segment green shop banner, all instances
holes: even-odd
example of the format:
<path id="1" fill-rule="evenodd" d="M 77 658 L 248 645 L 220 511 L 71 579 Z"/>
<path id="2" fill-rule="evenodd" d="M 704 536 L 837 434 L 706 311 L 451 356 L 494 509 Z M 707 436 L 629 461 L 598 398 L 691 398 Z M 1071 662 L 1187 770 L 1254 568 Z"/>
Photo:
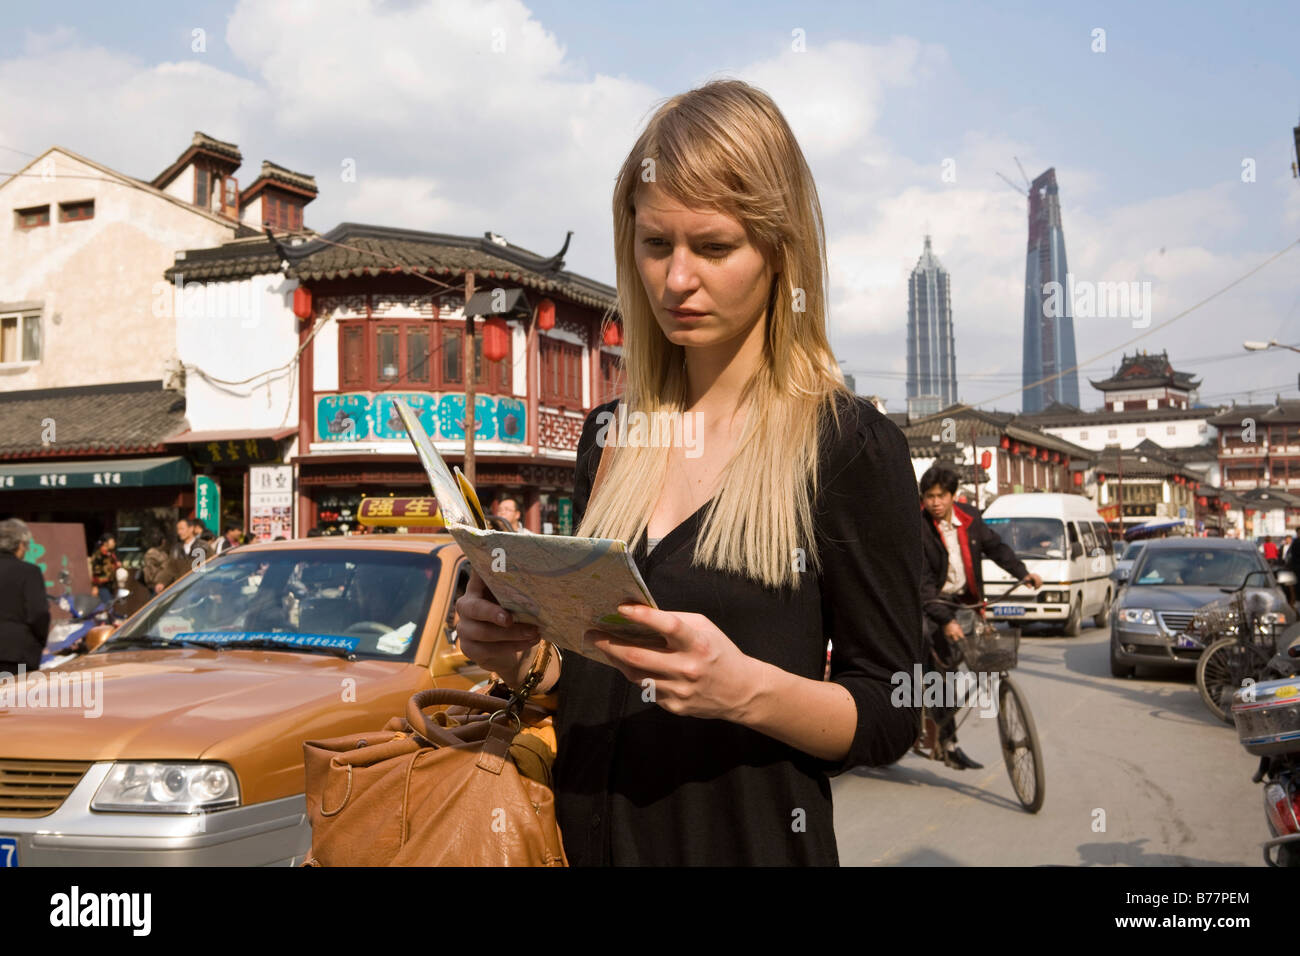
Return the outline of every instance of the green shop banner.
<path id="1" fill-rule="evenodd" d="M 216 481 L 208 476 L 198 476 L 195 480 L 195 517 L 204 523 L 205 528 L 216 534 L 220 534 L 220 493 Z"/>

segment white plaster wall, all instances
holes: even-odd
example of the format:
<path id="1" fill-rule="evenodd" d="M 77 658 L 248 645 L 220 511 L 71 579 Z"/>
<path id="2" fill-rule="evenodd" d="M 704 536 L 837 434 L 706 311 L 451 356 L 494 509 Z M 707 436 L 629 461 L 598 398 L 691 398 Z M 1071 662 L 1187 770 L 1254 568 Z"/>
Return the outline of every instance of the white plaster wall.
<path id="1" fill-rule="evenodd" d="M 335 392 L 339 390 L 339 326 L 332 315 L 325 320 L 309 348 L 313 348 L 313 387 L 315 392 Z"/>
<path id="2" fill-rule="evenodd" d="M 179 199 L 184 202 L 193 203 L 195 193 L 194 166 L 190 164 L 178 174 L 175 179 L 164 188 L 164 192 Z"/>
<path id="3" fill-rule="evenodd" d="M 189 367 L 186 373 L 187 418 L 193 430 L 296 427 L 297 423 L 297 372 L 291 363 L 298 347 L 297 320 L 292 311 L 292 293 L 297 283 L 277 274 L 258 276 L 238 282 L 187 283 L 177 307 L 177 348 L 182 361 Z"/>
<path id="4" fill-rule="evenodd" d="M 29 169 L 38 175 L 11 178 L 0 186 L 0 303 L 42 300 L 42 359 L 32 366 L 0 366 L 0 392 L 163 378 L 164 364 L 176 349 L 176 326 L 171 311 L 171 286 L 161 276 L 173 263 L 176 250 L 214 246 L 233 237 L 234 224 L 225 225 L 150 192 L 108 179 L 103 171 L 55 150 Z M 16 228 L 13 210 L 44 204 L 51 205 L 50 225 L 28 230 Z M 89 200 L 96 202 L 93 220 L 58 223 L 58 202 Z M 48 168 L 53 174 L 47 178 L 38 174 Z"/>
<path id="5" fill-rule="evenodd" d="M 241 210 L 241 222 L 260 230 L 264 221 L 263 210 L 263 201 L 265 194 L 264 190 Z"/>
<path id="6" fill-rule="evenodd" d="M 1064 439 L 1091 450 L 1103 450 L 1107 444 L 1119 443 L 1125 448 L 1131 448 L 1147 438 L 1166 448 L 1182 448 L 1217 442 L 1217 429 L 1209 425 L 1202 419 L 1172 419 L 1154 422 L 1113 424 L 1101 423 L 1084 426 L 1053 427 L 1043 428 L 1044 432 Z M 1174 434 L 1168 434 L 1168 426 L 1174 426 Z M 1116 437 L 1109 437 L 1112 430 L 1116 432 Z M 1145 429 L 1145 434 L 1138 434 L 1139 429 Z"/>

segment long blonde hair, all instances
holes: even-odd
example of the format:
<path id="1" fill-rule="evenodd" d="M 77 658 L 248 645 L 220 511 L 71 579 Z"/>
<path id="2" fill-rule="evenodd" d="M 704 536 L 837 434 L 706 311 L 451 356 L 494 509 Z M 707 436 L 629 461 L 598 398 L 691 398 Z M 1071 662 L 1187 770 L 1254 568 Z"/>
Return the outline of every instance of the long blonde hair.
<path id="1" fill-rule="evenodd" d="M 750 409 L 735 449 L 720 478 L 720 490 L 705 511 L 692 563 L 746 576 L 770 588 L 799 587 L 800 570 L 820 568 L 813 532 L 820 426 L 826 409 L 839 427 L 836 398 L 851 396 L 831 351 L 825 329 L 827 271 L 821 207 L 811 172 L 786 120 L 768 94 L 738 80 L 718 80 L 667 100 L 654 114 L 622 165 L 613 195 L 618 307 L 624 326 L 625 403 L 629 413 L 644 412 L 653 423 L 664 413 L 684 413 L 687 389 L 683 347 L 670 342 L 659 327 L 635 263 L 635 192 L 646 168 L 653 168 L 655 185 L 686 208 L 722 212 L 737 219 L 774 268 L 765 321 L 766 331 L 760 366 L 744 387 L 739 405 Z M 577 531 L 578 535 L 620 538 L 634 546 L 644 532 L 667 477 L 668 448 L 649 442 L 618 447 Z"/>

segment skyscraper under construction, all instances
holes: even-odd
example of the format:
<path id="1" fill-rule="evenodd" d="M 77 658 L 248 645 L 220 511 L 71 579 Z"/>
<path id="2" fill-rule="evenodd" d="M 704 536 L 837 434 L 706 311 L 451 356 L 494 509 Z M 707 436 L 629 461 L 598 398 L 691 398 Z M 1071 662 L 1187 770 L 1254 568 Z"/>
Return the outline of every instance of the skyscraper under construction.
<path id="1" fill-rule="evenodd" d="M 957 389 L 949 275 L 932 252 L 930 238 L 927 234 L 924 241 L 924 250 L 910 276 L 907 349 L 907 396 L 909 417 L 917 417 L 937 413 L 942 409 L 957 402 Z"/>
<path id="2" fill-rule="evenodd" d="M 1025 387 L 1022 407 L 1025 412 L 1040 411 L 1055 401 L 1079 407 L 1078 376 L 1073 367 L 1077 364 L 1068 272 L 1057 185 L 1054 168 L 1050 168 L 1034 180 L 1029 191 L 1028 240 L 1025 286 L 1022 383 Z M 1066 369 L 1071 370 L 1040 385 L 1030 385 Z"/>

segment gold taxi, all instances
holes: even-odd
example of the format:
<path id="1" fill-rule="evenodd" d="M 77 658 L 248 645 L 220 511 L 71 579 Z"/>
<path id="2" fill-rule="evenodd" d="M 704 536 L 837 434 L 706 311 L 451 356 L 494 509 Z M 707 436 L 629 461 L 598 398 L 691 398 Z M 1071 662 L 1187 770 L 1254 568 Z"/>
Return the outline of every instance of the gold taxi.
<path id="1" fill-rule="evenodd" d="M 50 670 L 0 680 L 0 866 L 67 865 L 297 865 L 307 856 L 311 838 L 304 798 L 303 741 L 379 729 L 404 710 L 411 695 L 429 687 L 468 689 L 486 678 L 454 645 L 454 603 L 468 580 L 469 566 L 449 535 L 376 534 L 271 542 L 238 548 L 187 575 L 128 619 L 96 649 Z"/>

